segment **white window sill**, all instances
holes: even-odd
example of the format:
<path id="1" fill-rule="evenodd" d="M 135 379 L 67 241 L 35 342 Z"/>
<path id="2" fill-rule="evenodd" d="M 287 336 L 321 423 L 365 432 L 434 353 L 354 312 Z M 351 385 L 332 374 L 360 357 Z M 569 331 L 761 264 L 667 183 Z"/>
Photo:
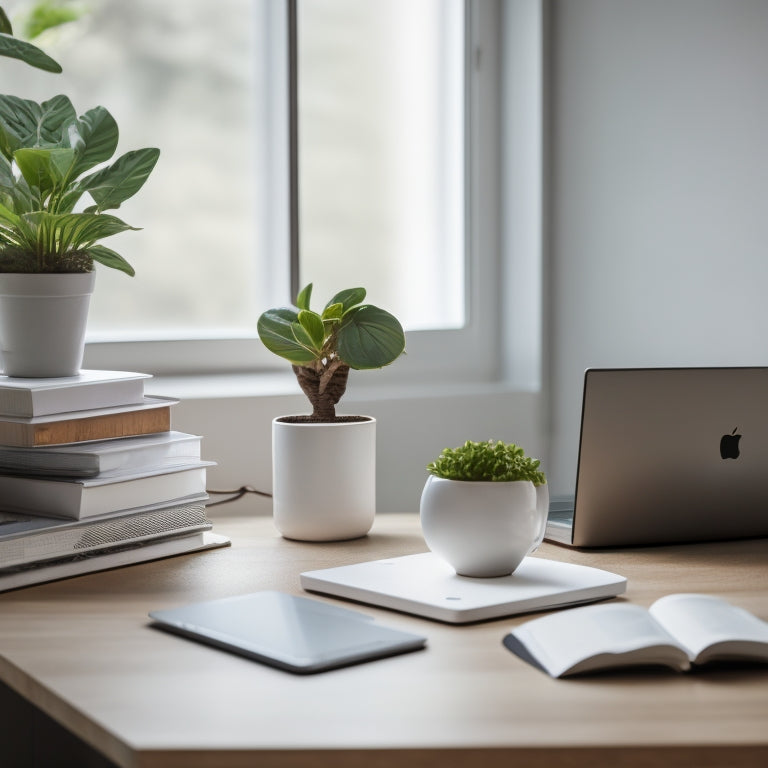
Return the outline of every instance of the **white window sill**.
<path id="1" fill-rule="evenodd" d="M 426 465 L 437 457 L 443 448 L 458 446 L 467 440 L 497 439 L 521 444 L 529 454 L 542 458 L 546 470 L 543 396 L 538 392 L 516 390 L 505 383 L 452 382 L 435 384 L 383 384 L 374 381 L 376 372 L 362 372 L 359 381 L 352 381 L 339 409 L 343 413 L 364 413 L 377 418 L 377 512 L 418 512 L 421 491 L 426 478 Z M 172 413 L 173 429 L 202 435 L 205 458 L 218 462 L 209 472 L 209 488 L 228 489 L 248 484 L 263 491 L 271 491 L 271 422 L 277 416 L 294 413 L 306 413 L 309 405 L 291 372 L 267 374 L 238 374 L 171 377 L 159 376 L 148 383 L 146 392 L 180 399 Z M 269 512 L 254 502 L 253 514 Z"/>
<path id="2" fill-rule="evenodd" d="M 174 397 L 184 400 L 201 400 L 239 398 L 265 398 L 292 395 L 303 395 L 292 372 L 249 372 L 218 374 L 171 376 L 155 376 L 145 384 L 147 394 Z M 375 371 L 359 373 L 352 371 L 350 375 L 350 381 L 343 401 L 353 402 L 386 401 L 408 399 L 484 396 L 503 394 L 514 394 L 527 395 L 536 394 L 536 390 L 516 388 L 505 382 L 465 382 L 391 383 L 369 382 L 364 379 L 376 375 Z"/>

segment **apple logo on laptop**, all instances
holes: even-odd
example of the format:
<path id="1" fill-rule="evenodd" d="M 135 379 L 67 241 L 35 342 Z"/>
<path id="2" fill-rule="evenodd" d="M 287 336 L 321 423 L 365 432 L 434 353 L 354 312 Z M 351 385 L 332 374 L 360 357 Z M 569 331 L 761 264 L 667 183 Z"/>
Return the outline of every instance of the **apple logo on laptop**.
<path id="1" fill-rule="evenodd" d="M 720 442 L 720 454 L 722 459 L 736 459 L 740 454 L 739 443 L 741 436 L 740 434 L 736 434 L 737 428 L 735 428 L 732 433 L 723 435 Z"/>

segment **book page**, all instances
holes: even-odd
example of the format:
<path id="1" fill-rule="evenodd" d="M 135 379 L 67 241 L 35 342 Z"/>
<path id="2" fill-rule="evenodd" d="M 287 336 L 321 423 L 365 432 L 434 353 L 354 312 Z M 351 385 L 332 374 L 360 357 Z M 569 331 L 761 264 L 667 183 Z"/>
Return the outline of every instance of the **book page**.
<path id="1" fill-rule="evenodd" d="M 564 610 L 527 622 L 513 630 L 511 635 L 517 639 L 551 676 L 555 677 L 598 669 L 636 664 L 663 664 L 684 670 L 687 666 L 687 655 L 643 607 L 630 604 L 611 603 Z"/>
<path id="2" fill-rule="evenodd" d="M 768 659 L 768 623 L 721 598 L 703 594 L 673 594 L 657 600 L 650 608 L 650 612 L 687 650 L 692 661 L 700 664 L 715 659 Z"/>

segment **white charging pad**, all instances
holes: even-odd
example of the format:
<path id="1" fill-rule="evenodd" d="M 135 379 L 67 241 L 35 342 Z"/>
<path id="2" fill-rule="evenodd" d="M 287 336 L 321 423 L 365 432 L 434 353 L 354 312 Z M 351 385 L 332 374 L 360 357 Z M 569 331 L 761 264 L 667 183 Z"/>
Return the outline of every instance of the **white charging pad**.
<path id="1" fill-rule="evenodd" d="M 626 578 L 601 569 L 527 556 L 512 575 L 493 578 L 474 578 L 458 576 L 448 564 L 431 552 L 305 572 L 300 575 L 301 585 L 306 590 L 357 601 L 451 623 L 465 623 L 610 598 L 623 593 L 626 588 Z"/>

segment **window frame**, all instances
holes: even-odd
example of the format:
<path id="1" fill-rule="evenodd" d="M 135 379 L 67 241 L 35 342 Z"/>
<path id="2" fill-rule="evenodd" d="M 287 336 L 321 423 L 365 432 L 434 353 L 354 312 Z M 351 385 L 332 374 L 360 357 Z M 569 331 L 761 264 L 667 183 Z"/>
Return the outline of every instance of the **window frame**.
<path id="1" fill-rule="evenodd" d="M 375 382 L 476 382 L 497 380 L 502 370 L 501 297 L 501 262 L 500 93 L 501 87 L 500 4 L 486 0 L 465 0 L 465 281 L 466 325 L 460 329 L 408 331 L 405 357 L 379 373 Z M 264 275 L 279 303 L 289 304 L 297 288 L 296 179 L 295 112 L 295 83 L 291 60 L 295 58 L 295 0 L 267 0 L 269 24 L 262 40 L 274 48 L 268 52 L 275 65 L 272 90 L 264 107 L 271 118 L 272 173 L 277 204 L 271 230 L 260 234 L 270 252 L 284 255 L 270 263 L 269 274 Z M 188 375 L 285 370 L 285 362 L 266 351 L 256 335 L 203 336 L 198 333 L 184 339 L 88 338 L 84 366 L 89 368 L 145 370 L 158 375 Z"/>

